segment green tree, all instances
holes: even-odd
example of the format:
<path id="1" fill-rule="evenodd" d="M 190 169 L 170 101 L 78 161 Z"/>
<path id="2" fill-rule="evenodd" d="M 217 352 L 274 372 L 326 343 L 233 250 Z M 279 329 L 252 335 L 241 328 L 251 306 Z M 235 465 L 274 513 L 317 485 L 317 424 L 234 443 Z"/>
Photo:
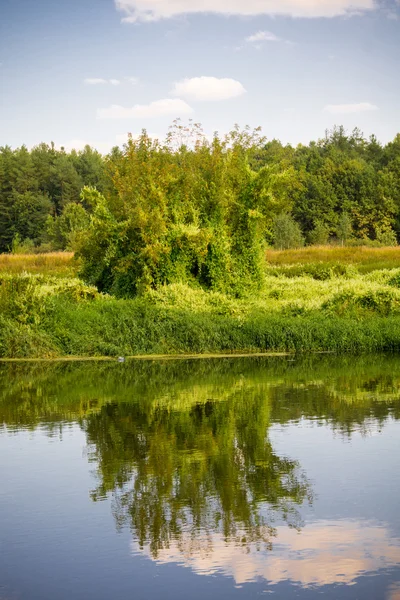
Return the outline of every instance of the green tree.
<path id="1" fill-rule="evenodd" d="M 304 238 L 299 226 L 293 218 L 292 216 L 286 213 L 282 213 L 274 219 L 273 234 L 274 244 L 275 248 L 282 250 L 283 249 L 298 248 L 304 246 Z"/>
<path id="2" fill-rule="evenodd" d="M 343 212 L 340 216 L 336 230 L 338 239 L 341 243 L 343 245 L 350 240 L 353 230 L 351 217 L 347 212 Z"/>
<path id="3" fill-rule="evenodd" d="M 23 193 L 13 191 L 8 198 L 7 204 L 3 207 L 1 220 L 2 234 L 1 239 L 2 245 L 2 249 L 6 251 L 11 249 L 13 239 L 18 234 L 20 240 L 23 241 L 29 239 L 36 245 L 42 241 L 44 234 L 46 220 L 51 210 L 51 203 L 47 197 L 39 192 L 32 192 L 28 191 Z"/>
<path id="4" fill-rule="evenodd" d="M 316 220 L 315 224 L 314 229 L 309 232 L 308 239 L 309 243 L 315 245 L 324 245 L 328 243 L 330 231 L 326 224 L 319 220 Z"/>

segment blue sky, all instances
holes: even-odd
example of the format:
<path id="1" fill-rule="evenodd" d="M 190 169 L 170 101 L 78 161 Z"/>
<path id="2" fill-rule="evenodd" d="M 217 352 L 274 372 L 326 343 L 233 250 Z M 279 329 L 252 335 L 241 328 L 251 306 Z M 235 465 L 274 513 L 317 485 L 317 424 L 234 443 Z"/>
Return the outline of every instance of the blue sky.
<path id="1" fill-rule="evenodd" d="M 171 121 L 177 116 L 201 122 L 207 135 L 217 130 L 224 134 L 236 123 L 253 126 L 261 125 L 266 136 L 295 144 L 323 136 L 325 129 L 339 123 L 350 129 L 357 126 L 367 135 L 374 133 L 386 143 L 400 131 L 399 107 L 400 87 L 400 2 L 396 0 L 173 0 L 0 0 L 0 145 L 32 145 L 44 141 L 72 147 L 89 143 L 104 151 L 123 140 L 127 132 L 138 134 L 143 127 L 151 134 L 163 137 Z"/>

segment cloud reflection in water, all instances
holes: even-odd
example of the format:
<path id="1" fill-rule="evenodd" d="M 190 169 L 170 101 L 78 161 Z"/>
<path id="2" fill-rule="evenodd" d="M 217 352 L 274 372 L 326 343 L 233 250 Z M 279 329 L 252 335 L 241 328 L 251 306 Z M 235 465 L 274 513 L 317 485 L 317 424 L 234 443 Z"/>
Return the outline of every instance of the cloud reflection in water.
<path id="1" fill-rule="evenodd" d="M 257 544 L 253 543 L 245 547 L 225 540 L 221 534 L 213 534 L 204 539 L 200 535 L 195 539 L 189 535 L 178 542 L 171 542 L 170 547 L 159 550 L 158 557 L 154 559 L 147 545 L 141 551 L 137 543 L 133 540 L 131 547 L 134 554 L 142 553 L 160 564 L 175 563 L 192 568 L 194 572 L 203 575 L 211 575 L 217 573 L 232 577 L 237 585 L 253 582 L 261 578 L 272 584 L 289 581 L 302 587 L 321 586 L 336 584 L 353 585 L 360 576 L 391 568 L 400 566 L 400 539 L 391 536 L 387 527 L 369 522 L 346 520 L 320 521 L 306 525 L 301 532 L 286 526 L 278 526 L 273 551 L 257 550 Z M 400 587 L 392 587 L 389 600 L 400 600 Z"/>

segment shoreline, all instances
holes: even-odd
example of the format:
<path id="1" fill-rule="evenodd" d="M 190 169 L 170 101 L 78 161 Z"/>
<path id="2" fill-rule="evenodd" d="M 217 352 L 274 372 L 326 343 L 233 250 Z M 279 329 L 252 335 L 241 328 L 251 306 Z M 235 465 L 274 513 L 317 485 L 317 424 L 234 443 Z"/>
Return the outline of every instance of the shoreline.
<path id="1" fill-rule="evenodd" d="M 206 353 L 194 354 L 190 353 L 186 354 L 157 354 L 124 356 L 124 362 L 129 361 L 159 361 L 200 360 L 230 358 L 252 358 L 298 356 L 299 352 L 248 352 L 246 353 L 236 352 L 230 353 Z M 43 358 L 0 358 L 0 363 L 16 363 L 51 362 L 119 362 L 117 357 L 99 356 L 63 356 L 65 357 Z M 335 354 L 333 351 L 320 351 L 316 352 L 306 352 L 300 353 L 310 355 Z"/>
<path id="2" fill-rule="evenodd" d="M 0 362 L 68 362 L 87 361 L 112 362 L 121 357 L 137 361 L 196 360 L 218 358 L 306 355 L 329 353 L 339 356 L 375 353 L 400 353 L 400 248 L 377 249 L 364 251 L 370 258 L 358 265 L 315 260 L 323 248 L 313 248 L 306 251 L 312 254 L 307 261 L 296 264 L 295 258 L 303 257 L 306 250 L 275 253 L 275 261 L 285 263 L 266 266 L 263 286 L 259 289 L 249 288 L 243 297 L 182 283 L 165 285 L 131 298 L 122 298 L 104 294 L 63 270 L 58 272 L 42 266 L 42 273 L 0 273 Z M 53 268 L 65 268 L 65 260 L 72 261 L 71 256 L 57 256 Z M 338 248 L 335 253 L 349 253 L 354 257 L 354 249 Z"/>

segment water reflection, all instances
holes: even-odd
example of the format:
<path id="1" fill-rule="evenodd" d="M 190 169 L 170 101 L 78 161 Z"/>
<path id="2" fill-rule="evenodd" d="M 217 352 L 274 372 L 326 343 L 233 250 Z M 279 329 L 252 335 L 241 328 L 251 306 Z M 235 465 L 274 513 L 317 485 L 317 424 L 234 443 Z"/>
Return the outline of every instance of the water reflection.
<path id="1" fill-rule="evenodd" d="M 244 402 L 240 395 L 233 393 L 231 400 L 190 404 L 178 411 L 155 405 L 151 411 L 141 403 L 133 404 L 109 405 L 87 419 L 85 426 L 88 441 L 92 449 L 91 458 L 98 466 L 99 485 L 92 495 L 94 501 L 113 491 L 113 508 L 118 527 L 129 526 L 141 547 L 147 544 L 153 557 L 157 558 L 159 551 L 169 547 L 172 542 L 189 548 L 189 539 L 196 545 L 197 536 L 201 534 L 203 547 L 211 550 L 213 536 L 217 531 L 224 540 L 247 548 L 254 543 L 270 549 L 276 532 L 271 524 L 271 520 L 282 519 L 291 527 L 299 528 L 302 522 L 295 506 L 312 497 L 311 487 L 296 460 L 276 455 L 269 440 L 270 406 L 262 394 L 252 393 Z"/>
<path id="2" fill-rule="evenodd" d="M 389 588 L 388 593 L 388 597 L 387 595 L 388 600 L 400 600 L 400 582 L 398 583 L 392 584 Z"/>
<path id="3" fill-rule="evenodd" d="M 229 543 L 220 535 L 214 534 L 206 543 L 200 538 L 193 540 L 189 534 L 183 542 L 175 543 L 159 552 L 156 559 L 159 564 L 173 562 L 192 568 L 197 574 L 208 575 L 221 572 L 234 578 L 235 582 L 240 585 L 262 578 L 272 585 L 288 581 L 306 588 L 338 584 L 352 585 L 361 576 L 400 565 L 400 539 L 392 537 L 386 527 L 366 522 L 344 521 L 325 521 L 308 524 L 300 532 L 281 526 L 276 529 L 276 541 L 273 554 L 267 556 L 261 552 L 255 543 L 245 549 L 233 543 Z M 150 546 L 140 549 L 137 542 L 132 542 L 132 553 L 143 551 L 150 557 L 154 559 Z M 391 588 L 392 600 L 400 598 L 400 588 Z"/>
<path id="4" fill-rule="evenodd" d="M 287 582 L 304 589 L 338 585 L 350 586 L 368 574 L 387 573 L 400 566 L 400 539 L 388 517 L 377 513 L 375 522 L 361 514 L 352 517 L 326 514 L 323 518 L 311 518 L 316 503 L 315 484 L 293 451 L 279 451 L 272 441 L 271 426 L 292 424 L 300 434 L 306 423 L 321 425 L 350 441 L 355 431 L 363 436 L 380 435 L 388 423 L 400 419 L 400 362 L 396 358 L 336 359 L 325 358 L 292 362 L 281 359 L 220 360 L 203 362 L 53 365 L 11 365 L 0 367 L 0 418 L 9 433 L 38 428 L 61 439 L 66 428 L 77 422 L 86 437 L 86 452 L 95 480 L 89 495 L 94 503 L 110 499 L 117 530 L 130 529 L 132 555 L 144 555 L 159 564 L 178 563 L 202 575 L 221 574 L 232 577 L 238 586 L 265 579 L 271 586 Z M 393 503 L 400 493 L 398 481 L 385 481 L 393 496 Z M 400 587 L 390 586 L 390 600 L 400 599 Z M 352 460 L 352 449 L 349 444 L 346 460 Z M 298 437 L 298 448 L 305 439 Z"/>

